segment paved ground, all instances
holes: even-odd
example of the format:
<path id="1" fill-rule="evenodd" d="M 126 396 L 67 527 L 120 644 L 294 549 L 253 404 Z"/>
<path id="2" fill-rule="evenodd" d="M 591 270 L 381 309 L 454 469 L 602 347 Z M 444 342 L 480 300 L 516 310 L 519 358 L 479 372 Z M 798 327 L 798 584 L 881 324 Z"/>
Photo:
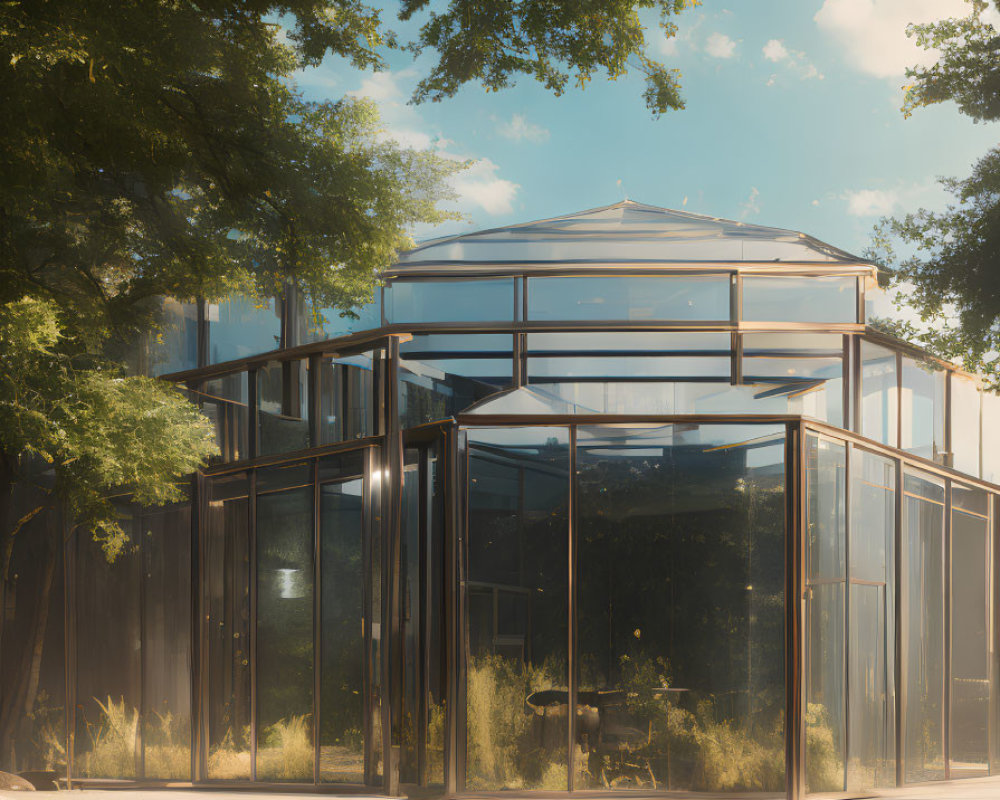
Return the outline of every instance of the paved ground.
<path id="1" fill-rule="evenodd" d="M 220 790 L 202 791 L 179 789 L 160 790 L 74 790 L 68 799 L 65 792 L 37 792 L 33 793 L 0 791 L 0 800 L 25 800 L 29 797 L 38 800 L 58 798 L 62 800 L 319 800 L 334 800 L 339 795 L 300 793 L 229 792 Z M 959 781 L 884 791 L 877 796 L 894 800 L 1000 800 L 1000 777 Z M 580 791 L 576 796 L 580 800 L 601 800 L 601 794 L 589 795 Z M 380 798 L 357 795 L 347 795 L 344 800 L 385 800 Z M 842 798 L 844 795 L 818 795 L 814 798 Z M 510 792 L 510 800 L 516 800 L 516 793 Z M 685 795 L 692 798 L 699 795 Z"/>

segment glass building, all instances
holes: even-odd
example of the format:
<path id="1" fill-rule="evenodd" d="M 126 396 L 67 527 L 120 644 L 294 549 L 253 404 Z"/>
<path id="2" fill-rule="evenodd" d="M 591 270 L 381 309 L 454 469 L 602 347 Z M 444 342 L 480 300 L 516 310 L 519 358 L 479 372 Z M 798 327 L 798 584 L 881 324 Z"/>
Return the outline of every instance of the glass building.
<path id="1" fill-rule="evenodd" d="M 898 785 L 995 774 L 1000 764 L 994 520 L 1000 488 L 1000 402 L 977 378 L 866 325 L 866 303 L 878 289 L 874 265 L 799 233 L 625 202 L 583 213 L 427 242 L 385 271 L 373 302 L 350 316 L 308 306 L 293 295 L 267 303 L 236 297 L 222 304 L 164 302 L 165 325 L 142 355 L 146 370 L 181 385 L 215 423 L 222 457 L 191 480 L 191 503 L 157 510 L 121 505 L 134 545 L 111 566 L 88 536 L 76 532 L 65 545 L 63 649 L 53 644 L 52 696 L 64 704 L 64 767 L 72 785 L 200 785 L 287 788 L 289 783 L 372 793 L 615 792 L 865 796 Z"/>

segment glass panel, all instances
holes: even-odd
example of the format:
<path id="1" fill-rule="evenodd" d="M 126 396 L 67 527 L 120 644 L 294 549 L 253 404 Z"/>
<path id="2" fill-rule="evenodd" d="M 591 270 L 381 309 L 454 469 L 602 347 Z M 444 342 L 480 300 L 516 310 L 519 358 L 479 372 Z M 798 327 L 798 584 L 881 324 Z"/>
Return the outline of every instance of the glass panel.
<path id="1" fill-rule="evenodd" d="M 842 393 L 837 383 L 820 381 L 734 386 L 726 382 L 608 382 L 600 381 L 543 383 L 537 380 L 530 387 L 537 397 L 550 397 L 545 403 L 569 410 L 559 413 L 656 414 L 740 414 L 763 413 L 804 415 L 839 425 L 842 421 Z M 474 413 L 491 413 L 485 406 L 480 406 Z"/>
<path id="2" fill-rule="evenodd" d="M 191 780 L 191 668 L 191 506 L 183 505 L 164 510 L 147 512 L 142 515 L 143 613 L 143 722 L 142 726 L 144 777 L 154 779 Z"/>
<path id="3" fill-rule="evenodd" d="M 513 381 L 512 336 L 448 336 L 416 337 L 414 347 L 409 348 L 405 356 L 401 351 L 400 372 L 400 412 L 401 424 L 404 428 L 447 418 L 467 408 L 474 403 L 511 385 Z M 488 356 L 469 358 L 465 356 L 476 354 Z M 493 349 L 502 346 L 504 351 Z"/>
<path id="4" fill-rule="evenodd" d="M 310 447 L 308 411 L 308 360 L 281 362 L 271 362 L 257 369 L 258 403 L 258 446 L 260 455 L 288 452 Z"/>
<path id="5" fill-rule="evenodd" d="M 363 481 L 359 478 L 323 484 L 320 490 L 321 562 L 321 638 L 320 773 L 321 781 L 360 783 L 364 782 L 364 717 L 363 578 L 364 572 L 362 548 L 363 501 Z"/>
<path id="6" fill-rule="evenodd" d="M 248 407 L 248 382 L 247 373 L 240 372 L 209 380 L 202 383 L 198 392 L 193 394 L 193 398 L 199 402 L 204 415 L 213 421 L 216 433 L 216 441 L 220 450 L 219 461 L 224 462 L 237 461 L 248 457 L 249 412 Z"/>
<path id="7" fill-rule="evenodd" d="M 619 356 L 597 357 L 592 355 L 587 357 L 560 357 L 556 358 L 528 357 L 528 376 L 530 381 L 548 382 L 555 378 L 575 379 L 584 378 L 599 378 L 611 381 L 639 378 L 655 378 L 666 381 L 690 378 L 722 378 L 728 383 L 731 373 L 731 361 L 729 357 L 717 358 L 653 357 L 649 356 L 628 358 Z"/>
<path id="8" fill-rule="evenodd" d="M 981 400 L 977 380 L 955 373 L 951 373 L 951 447 L 953 455 L 952 467 L 968 475 L 979 477 L 980 473 Z"/>
<path id="9" fill-rule="evenodd" d="M 946 373 L 930 362 L 920 362 L 904 357 L 902 361 L 901 427 L 902 433 L 901 448 L 913 454 L 940 462 L 944 448 L 944 409 Z"/>
<path id="10" fill-rule="evenodd" d="M 897 427 L 898 403 L 899 397 L 896 352 L 862 339 L 861 344 L 862 376 L 861 381 L 861 433 L 865 437 L 890 446 L 896 446 L 898 434 Z"/>
<path id="11" fill-rule="evenodd" d="M 244 473 L 209 480 L 207 517 L 205 529 L 205 582 L 206 592 L 207 684 L 208 752 L 207 775 L 209 779 L 249 780 L 251 775 L 250 752 L 249 584 L 250 576 L 248 479 Z"/>
<path id="12" fill-rule="evenodd" d="M 942 485 L 930 477 L 924 478 L 912 473 L 906 475 L 903 505 L 904 576 L 903 591 L 904 638 L 906 650 L 905 673 L 906 698 L 904 742 L 904 779 L 908 782 L 944 779 L 944 727 L 943 714 L 944 680 L 944 507 L 931 499 L 944 494 Z"/>
<path id="13" fill-rule="evenodd" d="M 577 738 L 574 756 L 576 786 L 590 790 L 631 788 L 720 792 L 780 791 L 784 784 L 783 663 L 784 427 L 679 425 L 641 428 L 590 427 L 578 429 L 578 604 L 580 684 Z"/>
<path id="14" fill-rule="evenodd" d="M 781 357 L 817 357 L 828 356 L 843 357 L 844 335 L 837 333 L 832 334 L 791 332 L 785 332 L 748 333 L 742 334 L 743 354 L 750 357 L 764 356 Z"/>
<path id="15" fill-rule="evenodd" d="M 857 279 L 853 277 L 782 277 L 745 275 L 743 279 L 742 318 L 747 321 L 852 323 L 858 321 Z"/>
<path id="16" fill-rule="evenodd" d="M 845 484 L 846 466 L 846 450 L 845 445 L 809 436 L 806 442 L 808 523 L 807 537 L 808 569 L 807 577 L 811 581 L 826 579 L 841 580 L 845 578 L 846 492 Z"/>
<path id="17" fill-rule="evenodd" d="M 985 390 L 982 394 L 982 443 L 983 479 L 995 483 L 1000 483 L 1000 447 L 996 443 L 1000 442 L 1000 395 Z"/>
<path id="18" fill-rule="evenodd" d="M 845 631 L 846 509 L 846 449 L 844 445 L 808 435 L 806 442 L 807 566 L 806 663 L 806 789 L 812 792 L 844 790 L 845 786 L 845 671 L 844 653 Z"/>
<path id="19" fill-rule="evenodd" d="M 895 786 L 895 709 L 894 686 L 895 643 L 894 565 L 896 465 L 892 461 L 855 448 L 852 455 L 851 516 L 849 558 L 850 578 L 848 645 L 848 756 L 847 789 L 865 790 Z"/>
<path id="20" fill-rule="evenodd" d="M 304 302 L 301 316 L 301 327 L 298 340 L 302 344 L 330 339 L 364 331 L 381 328 L 381 289 L 376 286 L 372 302 L 353 309 L 348 315 L 336 308 L 312 309 Z"/>
<path id="21" fill-rule="evenodd" d="M 691 321 L 730 320 L 730 279 L 728 275 L 699 276 L 623 276 L 577 276 L 529 278 L 528 283 L 528 319 L 533 321 L 644 320 L 678 320 Z"/>
<path id="22" fill-rule="evenodd" d="M 848 761 L 847 788 L 851 790 L 869 790 L 874 788 L 895 786 L 894 729 L 893 706 L 890 695 L 894 678 L 891 667 L 888 626 L 893 620 L 887 613 L 887 585 L 850 584 L 850 599 L 848 684 L 850 688 L 848 700 L 848 732 L 850 753 Z"/>
<path id="23" fill-rule="evenodd" d="M 466 550 L 468 616 L 465 622 L 468 639 L 466 729 L 467 787 L 474 790 L 523 789 L 565 790 L 567 786 L 568 626 L 568 542 L 569 470 L 568 431 L 563 428 L 470 429 L 469 431 L 469 502 Z M 524 596 L 529 608 L 525 627 L 500 631 L 496 625 L 499 606 L 511 596 Z"/>
<path id="24" fill-rule="evenodd" d="M 728 356 L 732 348 L 732 336 L 727 332 L 643 332 L 603 331 L 597 332 L 575 331 L 563 333 L 528 333 L 527 338 L 528 353 L 535 355 L 557 355 L 573 353 L 580 355 L 599 353 L 634 354 L 637 350 L 644 354 L 667 354 L 688 353 L 700 355 L 719 355 Z"/>
<path id="25" fill-rule="evenodd" d="M 257 754 L 256 777 L 262 781 L 312 781 L 314 758 L 312 716 L 314 688 L 313 681 L 313 492 L 311 486 L 257 497 L 257 619 L 256 624 Z"/>
<path id="26" fill-rule="evenodd" d="M 213 364 L 271 351 L 280 347 L 280 309 L 272 298 L 259 300 L 242 297 L 235 297 L 218 304 L 207 304 L 207 314 L 209 325 L 209 363 Z"/>
<path id="27" fill-rule="evenodd" d="M 320 421 L 319 426 L 320 444 L 326 444 L 374 435 L 374 418 L 375 410 L 373 362 L 371 353 L 344 358 L 323 359 L 320 365 Z"/>
<path id="28" fill-rule="evenodd" d="M 135 523 L 128 508 L 119 508 L 124 517 L 119 521 L 127 537 L 124 550 L 109 564 L 101 547 L 83 529 L 77 532 L 75 611 L 76 629 L 76 728 L 73 772 L 75 776 L 87 778 L 135 778 L 141 776 L 137 735 L 141 702 L 141 643 L 139 542 Z"/>
<path id="29" fill-rule="evenodd" d="M 149 355 L 150 373 L 155 376 L 188 370 L 198 367 L 198 304 L 194 302 L 179 302 L 171 298 L 163 298 L 158 327 L 150 333 Z"/>
<path id="30" fill-rule="evenodd" d="M 515 317 L 515 278 L 510 278 L 446 281 L 427 279 L 416 281 L 394 280 L 385 287 L 386 318 L 388 323 L 463 322 L 494 322 L 513 321 Z"/>
<path id="31" fill-rule="evenodd" d="M 951 621 L 950 776 L 954 778 L 986 775 L 989 765 L 990 653 L 991 649 L 989 615 L 991 605 L 988 592 L 990 555 L 988 522 L 985 518 L 956 510 L 952 514 L 951 551 Z M 985 511 L 986 493 L 978 490 L 965 490 L 969 494 L 980 495 L 981 504 Z"/>

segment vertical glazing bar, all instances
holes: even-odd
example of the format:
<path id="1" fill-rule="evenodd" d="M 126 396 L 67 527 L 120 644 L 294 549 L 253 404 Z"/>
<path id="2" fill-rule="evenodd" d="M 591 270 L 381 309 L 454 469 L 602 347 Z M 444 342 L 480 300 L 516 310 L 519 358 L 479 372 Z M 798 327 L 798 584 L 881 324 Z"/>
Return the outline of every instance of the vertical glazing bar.
<path id="1" fill-rule="evenodd" d="M 456 597 L 457 602 L 456 619 L 456 669 L 455 736 L 456 740 L 455 761 L 455 772 L 458 791 L 465 791 L 467 771 L 467 699 L 468 638 L 466 577 L 467 573 L 467 544 L 469 532 L 469 486 L 470 480 L 469 451 L 467 434 L 460 430 L 457 434 L 457 473 L 459 484 L 456 494 L 458 499 L 457 518 L 460 527 L 456 528 L 457 540 L 455 549 L 457 570 Z"/>
<path id="2" fill-rule="evenodd" d="M 321 402 L 321 379 L 322 355 L 314 354 L 308 358 L 308 381 L 307 385 L 308 399 L 307 404 L 309 439 L 310 446 L 315 447 L 321 444 L 321 427 L 320 423 L 322 411 Z"/>
<path id="3" fill-rule="evenodd" d="M 894 510 L 895 540 L 894 566 L 895 570 L 895 675 L 896 713 L 895 724 L 896 785 L 901 787 L 904 783 L 905 735 L 907 696 L 905 683 L 906 673 L 905 647 L 907 615 L 903 606 L 905 576 L 904 572 L 903 537 L 903 463 L 898 458 L 895 462 L 895 506 Z"/>
<path id="4" fill-rule="evenodd" d="M 989 775 L 997 774 L 997 751 L 1000 732 L 997 727 L 1000 708 L 1000 693 L 998 689 L 1000 645 L 997 640 L 998 628 L 996 616 L 1000 607 L 1000 599 L 997 594 L 1000 589 L 1000 583 L 997 579 L 997 570 L 1000 564 L 1000 538 L 996 532 L 998 495 L 990 495 L 989 506 L 990 519 L 989 524 L 989 557 L 990 561 L 988 602 L 989 606 L 988 621 L 988 640 L 990 652 L 990 670 L 989 674 L 990 688 L 988 735 L 988 751 Z"/>
<path id="5" fill-rule="evenodd" d="M 577 568 L 576 459 L 577 425 L 571 425 L 569 429 L 568 522 L 568 605 L 569 612 L 568 629 L 568 692 L 569 696 L 567 734 L 567 785 L 569 792 L 574 790 L 575 776 L 578 678 L 578 666 L 576 657 L 577 629 Z"/>
<path id="6" fill-rule="evenodd" d="M 852 414 L 851 419 L 852 425 L 851 429 L 860 435 L 862 431 L 862 387 L 861 336 L 849 335 L 849 339 L 851 343 L 852 360 L 851 369 L 851 380 Z"/>
<path id="7" fill-rule="evenodd" d="M 417 782 L 421 787 L 427 784 L 427 752 L 428 700 L 430 689 L 430 651 L 431 577 L 429 544 L 432 528 L 432 484 L 430 478 L 430 448 L 422 445 L 418 452 L 419 523 L 418 528 L 418 569 L 417 584 L 419 588 L 417 625 L 418 637 L 417 643 L 418 663 L 416 684 L 418 688 L 416 729 L 417 769 Z"/>
<path id="8" fill-rule="evenodd" d="M 865 288 L 866 278 L 859 276 L 856 280 L 857 314 L 857 322 L 862 323 L 866 322 L 866 317 Z"/>
<path id="9" fill-rule="evenodd" d="M 950 479 L 945 480 L 945 503 L 943 549 L 944 574 L 943 579 L 943 612 L 944 632 L 943 643 L 944 687 L 942 702 L 942 720 L 944 764 L 945 780 L 950 779 L 951 743 L 951 678 L 952 670 L 951 663 L 952 643 L 951 604 L 952 582 L 951 568 L 952 552 L 952 484 Z"/>
<path id="10" fill-rule="evenodd" d="M 250 470 L 249 503 L 248 513 L 249 525 L 249 569 L 248 582 L 250 613 L 249 627 L 250 647 L 249 675 L 250 679 L 250 765 L 251 781 L 256 781 L 257 761 L 257 741 L 258 735 L 257 712 L 257 551 L 256 543 L 257 503 L 256 487 L 257 470 Z"/>
<path id="11" fill-rule="evenodd" d="M 522 310 L 521 319 L 526 322 L 529 318 L 528 310 L 529 308 L 529 298 L 528 291 L 529 285 L 527 276 L 521 276 L 522 290 L 521 294 L 522 304 Z"/>
<path id="12" fill-rule="evenodd" d="M 524 353 L 523 349 L 524 341 L 523 334 L 515 331 L 512 335 L 513 377 L 513 383 L 514 387 L 522 387 L 525 383 L 525 372 Z"/>
<path id="13" fill-rule="evenodd" d="M 732 385 L 738 385 L 742 384 L 743 342 L 742 335 L 736 331 L 731 332 L 731 381 Z"/>
<path id="14" fill-rule="evenodd" d="M 197 305 L 196 338 L 196 360 L 197 366 L 202 367 L 208 365 L 209 361 L 210 345 L 210 327 L 207 310 L 207 303 L 205 299 L 200 298 L 196 301 Z"/>
<path id="15" fill-rule="evenodd" d="M 742 277 L 737 273 L 732 273 L 730 284 L 730 321 L 737 324 L 742 318 Z"/>
<path id="16" fill-rule="evenodd" d="M 803 709 L 803 673 L 804 659 L 802 647 L 803 596 L 802 577 L 802 556 L 804 541 L 802 489 L 805 465 L 804 439 L 800 422 L 787 425 L 785 454 L 786 478 L 785 577 L 785 648 L 786 720 L 785 743 L 786 793 L 788 800 L 799 800 L 804 794 L 804 743 L 805 731 Z"/>
<path id="17" fill-rule="evenodd" d="M 944 452 L 943 465 L 951 467 L 954 463 L 953 437 L 952 435 L 952 393 L 954 373 L 950 370 L 946 372 L 945 385 L 944 429 Z"/>
<path id="18" fill-rule="evenodd" d="M 313 700 L 312 707 L 314 758 L 313 783 L 320 783 L 320 733 L 322 724 L 320 695 L 321 691 L 322 647 L 323 628 L 322 623 L 322 578 L 321 515 L 319 475 L 319 459 L 313 459 L 312 464 L 313 502 L 313 557 L 314 561 L 313 594 L 314 603 L 313 612 Z M 310 399 L 313 395 L 312 388 L 313 377 L 310 369 Z"/>

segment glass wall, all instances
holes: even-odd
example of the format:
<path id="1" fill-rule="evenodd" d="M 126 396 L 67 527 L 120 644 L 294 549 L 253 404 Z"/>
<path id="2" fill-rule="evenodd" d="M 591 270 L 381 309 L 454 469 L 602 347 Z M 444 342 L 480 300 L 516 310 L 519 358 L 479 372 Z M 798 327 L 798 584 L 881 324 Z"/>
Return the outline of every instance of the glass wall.
<path id="1" fill-rule="evenodd" d="M 569 434 L 565 428 L 470 429 L 468 457 L 468 528 L 465 559 L 466 615 L 465 625 L 466 653 L 466 787 L 471 790 L 529 789 L 565 789 L 567 785 L 568 645 L 569 471 Z"/>
<path id="2" fill-rule="evenodd" d="M 250 478 L 245 472 L 214 478 L 207 482 L 208 508 L 204 528 L 204 583 L 206 667 L 205 731 L 207 743 L 207 779 L 246 780 L 251 779 L 250 646 L 250 607 L 251 555 L 249 530 L 250 510 L 249 506 Z"/>
<path id="3" fill-rule="evenodd" d="M 988 390 L 984 390 L 981 395 L 982 399 L 982 478 L 992 483 L 1000 483 L 1000 447 L 996 446 L 1000 439 L 1000 395 Z"/>
<path id="4" fill-rule="evenodd" d="M 898 436 L 899 390 L 896 352 L 862 339 L 860 343 L 861 367 L 861 398 L 860 431 L 863 436 L 889 446 L 896 447 Z"/>
<path id="5" fill-rule="evenodd" d="M 944 746 L 945 724 L 944 715 L 945 665 L 944 482 L 926 474 L 907 470 L 904 475 L 902 548 L 903 562 L 903 632 L 905 653 L 903 682 L 905 693 L 903 744 L 904 780 L 909 783 L 945 778 Z"/>
<path id="6" fill-rule="evenodd" d="M 321 359 L 319 367 L 319 444 L 327 444 L 374 435 L 376 401 L 374 390 L 373 352 L 352 356 Z"/>
<path id="7" fill-rule="evenodd" d="M 242 297 L 234 297 L 217 304 L 213 303 L 207 304 L 208 336 L 208 363 L 214 364 L 274 350 L 281 346 L 281 305 L 272 298 L 257 299 Z"/>
<path id="8" fill-rule="evenodd" d="M 248 438 L 250 419 L 248 399 L 248 377 L 246 372 L 239 372 L 204 381 L 192 398 L 198 402 L 204 415 L 213 421 L 216 434 L 216 442 L 220 450 L 219 461 L 225 462 L 242 460 L 249 457 Z"/>
<path id="9" fill-rule="evenodd" d="M 724 274 L 707 276 L 576 276 L 528 278 L 528 319 L 534 321 L 656 320 L 663 321 L 693 321 L 728 320 L 730 316 L 730 276 Z"/>
<path id="10" fill-rule="evenodd" d="M 981 423 L 981 396 L 977 380 L 957 373 L 950 373 L 950 443 L 952 455 L 952 467 L 974 477 L 980 477 Z"/>
<path id="11" fill-rule="evenodd" d="M 950 605 L 950 739 L 949 762 L 951 778 L 985 776 L 989 769 L 989 715 L 991 695 L 990 660 L 993 647 L 990 640 L 992 603 L 989 595 L 991 554 L 988 509 L 989 497 L 985 491 L 952 485 Z"/>
<path id="12" fill-rule="evenodd" d="M 579 686 L 574 764 L 576 789 L 597 790 L 630 788 L 721 792 L 780 791 L 784 784 L 783 661 L 784 429 L 769 426 L 667 425 L 651 427 L 582 426 L 577 432 L 577 598 Z"/>
<path id="13" fill-rule="evenodd" d="M 192 369 L 198 367 L 198 302 L 179 302 L 171 298 L 163 298 L 157 329 L 151 331 L 149 350 L 149 374 L 160 375 Z"/>
<path id="14" fill-rule="evenodd" d="M 854 447 L 851 456 L 850 511 L 848 572 L 849 578 L 847 655 L 847 735 L 848 741 L 847 788 L 853 791 L 896 786 L 895 757 L 895 533 L 896 465 L 894 461 Z"/>
<path id="15" fill-rule="evenodd" d="M 945 437 L 945 389 L 947 373 L 931 362 L 920 362 L 907 357 L 902 357 L 901 434 L 900 448 L 915 455 L 939 462 L 943 461 Z"/>
<path id="16" fill-rule="evenodd" d="M 749 321 L 776 322 L 812 322 L 853 323 L 858 321 L 857 277 L 823 277 L 815 276 L 789 277 L 744 275 L 742 279 L 742 319 Z"/>
<path id="17" fill-rule="evenodd" d="M 297 464 L 259 470 L 257 474 L 256 525 L 256 779 L 264 781 L 312 781 L 314 761 L 313 738 L 314 661 L 313 650 L 313 596 L 315 588 L 313 554 L 313 494 L 311 466 Z"/>
<path id="18" fill-rule="evenodd" d="M 516 278 L 453 280 L 424 279 L 415 281 L 393 280 L 385 286 L 385 315 L 387 323 L 475 322 L 509 322 L 520 317 L 514 301 L 517 295 Z"/>
<path id="19" fill-rule="evenodd" d="M 84 532 L 76 536 L 75 590 L 73 607 L 76 643 L 74 777 L 85 778 L 190 780 L 191 772 L 191 525 L 190 506 L 182 505 L 146 512 L 123 504 L 119 508 L 125 539 L 121 551 L 109 558 L 101 545 Z"/>
<path id="20" fill-rule="evenodd" d="M 258 454 L 263 455 L 293 451 L 306 448 L 311 445 L 308 407 L 309 385 L 309 362 L 305 360 L 290 360 L 279 362 L 270 362 L 256 369 L 258 410 L 257 416 L 258 432 Z"/>
<path id="21" fill-rule="evenodd" d="M 846 737 L 845 694 L 845 676 L 846 506 L 846 446 L 810 435 L 806 443 L 806 492 L 807 514 L 806 545 L 806 673 L 804 679 L 806 690 L 806 789 L 811 792 L 837 791 L 845 789 Z"/>

